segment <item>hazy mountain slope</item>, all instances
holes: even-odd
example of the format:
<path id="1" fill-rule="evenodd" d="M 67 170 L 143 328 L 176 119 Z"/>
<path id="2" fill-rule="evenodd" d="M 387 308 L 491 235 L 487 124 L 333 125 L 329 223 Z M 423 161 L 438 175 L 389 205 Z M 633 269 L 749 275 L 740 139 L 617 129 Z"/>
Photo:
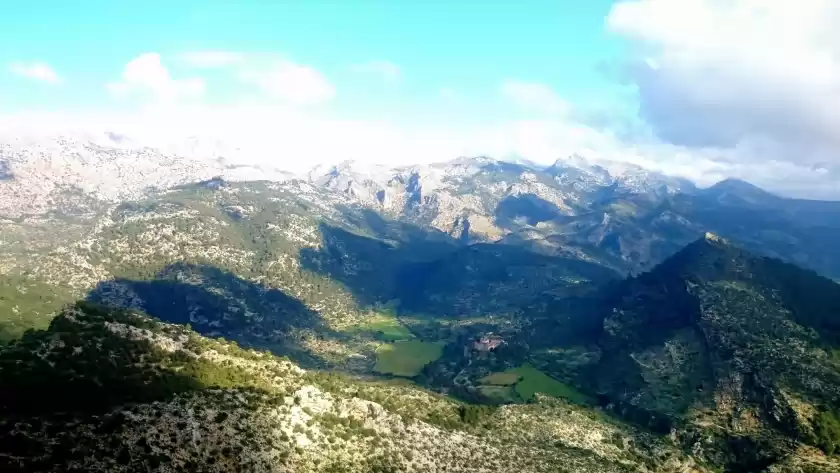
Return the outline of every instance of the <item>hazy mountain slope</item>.
<path id="1" fill-rule="evenodd" d="M 97 210 L 108 203 L 141 198 L 148 192 L 219 176 L 234 180 L 284 180 L 290 178 L 291 174 L 272 169 L 255 166 L 231 165 L 223 157 L 209 158 L 188 157 L 126 141 L 113 134 L 104 133 L 91 135 L 1 136 L 0 141 L 0 201 L 0 217 L 11 218 L 53 212 L 81 214 Z"/>
<path id="2" fill-rule="evenodd" d="M 24 280 L 31 284 L 50 284 L 66 295 L 65 302 L 84 297 L 102 282 L 99 292 L 130 307 L 141 301 L 128 290 L 123 290 L 128 281 L 146 282 L 159 276 L 168 278 L 160 272 L 175 264 L 210 265 L 236 278 L 244 278 L 252 283 L 286 291 L 310 304 L 322 304 L 324 317 L 336 321 L 356 313 L 355 303 L 350 295 L 324 280 L 324 291 L 318 283 L 324 279 L 301 270 L 298 255 L 302 246 L 319 244 L 318 222 L 342 215 L 335 207 L 342 199 L 307 191 L 308 183 L 289 194 L 287 186 L 253 183 L 234 188 L 223 181 L 215 180 L 157 194 L 146 200 L 112 206 L 71 226 L 58 219 L 38 221 L 37 226 L 11 222 L 7 226 L 18 243 L 4 247 L 4 278 L 9 281 Z M 1 296 L 8 300 L 27 298 L 24 285 L 3 285 Z M 20 306 L 21 318 L 33 313 Z M 194 284 L 201 284 L 201 277 L 188 281 Z"/>
<path id="3" fill-rule="evenodd" d="M 330 166 L 321 165 L 299 177 L 325 193 L 342 197 L 349 204 L 365 207 L 390 220 L 399 220 L 425 229 L 443 232 L 464 243 L 499 242 L 521 245 L 542 253 L 588 259 L 623 272 L 649 269 L 707 230 L 720 234 L 751 250 L 788 260 L 836 278 L 840 275 L 840 255 L 834 243 L 840 235 L 840 207 L 837 203 L 784 199 L 740 181 L 728 180 L 708 189 L 697 189 L 689 182 L 624 163 L 603 161 L 572 155 L 546 167 L 528 163 L 509 163 L 486 158 L 461 158 L 450 162 L 392 168 L 348 162 Z M 216 142 L 193 139 L 178 145 L 154 148 L 113 133 L 78 133 L 61 135 L 23 136 L 11 135 L 0 137 L 0 220 L 4 227 L 24 216 L 28 221 L 71 216 L 94 219 L 118 202 L 142 200 L 170 187 L 220 176 L 229 181 L 289 181 L 293 176 L 267 167 L 230 164 L 243 159 L 240 151 Z"/>
<path id="4" fill-rule="evenodd" d="M 367 382 L 303 371 L 290 363 L 264 353 L 244 351 L 228 343 L 206 339 L 182 327 L 161 324 L 138 313 L 108 310 L 84 304 L 70 308 L 53 321 L 48 331 L 30 333 L 20 341 L 0 349 L 0 465 L 4 471 L 313 471 L 358 472 L 385 471 L 432 471 L 703 472 L 692 460 L 662 441 L 593 413 L 560 402 L 544 400 L 527 406 L 509 406 L 493 410 L 464 406 L 407 385 Z"/>
<path id="5" fill-rule="evenodd" d="M 362 205 L 390 217 L 437 229 L 466 242 L 500 242 L 524 246 L 545 254 L 569 255 L 591 259 L 622 271 L 641 271 L 659 263 L 707 230 L 720 234 L 751 250 L 791 261 L 832 276 L 840 276 L 840 257 L 833 242 L 840 236 L 840 204 L 781 198 L 738 180 L 728 180 L 707 189 L 696 189 L 691 183 L 626 164 L 594 162 L 574 155 L 543 169 L 536 165 L 501 162 L 487 158 L 461 159 L 446 163 L 391 169 L 346 163 L 314 170 L 307 177 L 311 182 L 343 194 Z"/>
<path id="6" fill-rule="evenodd" d="M 525 223 L 531 225 L 563 215 L 576 215 L 589 208 L 592 200 L 609 196 L 651 192 L 657 195 L 671 195 L 682 189 L 693 189 L 690 183 L 649 172 L 637 167 L 614 164 L 614 175 L 602 167 L 587 163 L 583 158 L 575 157 L 559 160 L 546 170 L 532 165 L 498 161 L 488 158 L 463 158 L 445 163 L 391 169 L 346 163 L 327 168 L 317 168 L 307 175 L 311 182 L 345 194 L 366 206 L 426 226 L 433 227 L 469 241 L 495 240 Z"/>

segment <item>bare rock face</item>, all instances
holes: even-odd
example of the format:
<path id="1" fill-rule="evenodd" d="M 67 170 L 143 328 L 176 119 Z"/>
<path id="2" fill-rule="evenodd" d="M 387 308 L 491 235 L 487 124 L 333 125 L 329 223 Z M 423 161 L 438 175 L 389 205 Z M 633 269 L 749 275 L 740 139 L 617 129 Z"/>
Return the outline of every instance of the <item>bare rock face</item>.
<path id="1" fill-rule="evenodd" d="M 602 166 L 593 164 L 578 156 L 559 160 L 547 168 L 526 164 L 503 162 L 483 157 L 457 159 L 449 162 L 393 168 L 345 162 L 335 166 L 318 166 L 305 176 L 310 182 L 344 194 L 360 204 L 395 217 L 430 226 L 469 241 L 495 241 L 522 228 L 524 221 L 529 226 L 561 216 L 574 216 L 588 211 L 594 201 L 608 194 L 659 193 L 669 195 L 692 188 L 692 184 L 627 165 L 614 165 L 615 176 Z M 543 219 L 529 215 L 530 210 L 520 205 L 521 215 L 514 215 L 512 220 L 498 214 L 500 208 L 508 208 L 526 200 L 539 202 L 538 206 L 552 209 Z"/>
<path id="2" fill-rule="evenodd" d="M 334 165 L 320 165 L 303 174 L 295 175 L 265 166 L 242 164 L 264 156 L 245 156 L 243 151 L 212 139 L 191 138 L 178 143 L 149 145 L 112 132 L 27 135 L 0 133 L 0 219 L 40 218 L 46 215 L 92 216 L 115 203 L 140 200 L 155 192 L 190 183 L 221 179 L 227 181 L 295 181 L 308 184 L 312 192 L 339 196 L 345 205 L 368 210 L 385 218 L 443 232 L 463 243 L 495 242 L 526 245 L 542 253 L 580 257 L 601 262 L 621 271 L 638 272 L 648 270 L 705 232 L 712 231 L 751 250 L 786 259 L 833 277 L 840 276 L 840 254 L 835 243 L 840 235 L 840 203 L 803 201 L 775 196 L 743 182 L 727 181 L 700 191 L 689 182 L 633 165 L 577 155 L 562 158 L 548 167 L 526 162 L 505 162 L 483 157 L 463 158 L 441 163 L 393 167 L 347 161 Z"/>
<path id="3" fill-rule="evenodd" d="M 86 136 L 61 135 L 40 137 L 0 136 L 0 210 L 0 216 L 13 217 L 41 214 L 51 211 L 74 213 L 87 213 L 101 204 L 142 198 L 149 190 L 164 189 L 187 183 L 205 180 L 218 176 L 232 180 L 288 180 L 290 174 L 258 167 L 232 165 L 219 157 L 211 159 L 166 153 L 161 150 L 128 143 L 111 134 L 99 136 L 96 141 Z"/>

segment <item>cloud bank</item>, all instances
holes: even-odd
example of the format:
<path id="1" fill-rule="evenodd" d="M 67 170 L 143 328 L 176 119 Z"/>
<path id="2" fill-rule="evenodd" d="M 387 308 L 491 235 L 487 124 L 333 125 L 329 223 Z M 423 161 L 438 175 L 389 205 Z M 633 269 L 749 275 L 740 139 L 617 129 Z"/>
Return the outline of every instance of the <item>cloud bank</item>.
<path id="1" fill-rule="evenodd" d="M 107 87 L 109 91 L 118 96 L 124 96 L 134 94 L 143 94 L 145 98 L 157 101 L 172 101 L 185 98 L 195 98 L 201 96 L 205 90 L 204 79 L 196 78 L 174 79 L 167 68 L 162 64 L 160 55 L 156 53 L 145 53 L 130 61 L 123 69 L 121 81 L 108 84 Z"/>
<path id="2" fill-rule="evenodd" d="M 9 64 L 8 69 L 12 74 L 28 79 L 52 85 L 57 85 L 63 83 L 62 79 L 51 66 L 43 62 L 36 62 L 13 62 Z"/>
<path id="3" fill-rule="evenodd" d="M 833 0 L 737 0 L 724 2 L 717 0 L 633 0 L 615 4 L 607 19 L 607 29 L 632 43 L 633 53 L 624 68 L 624 78 L 638 89 L 639 115 L 661 141 L 705 154 L 716 154 L 732 173 L 787 192 L 820 196 L 830 192 L 840 197 L 840 189 L 829 189 L 840 177 L 840 61 L 840 3 Z"/>
<path id="4" fill-rule="evenodd" d="M 708 185 L 728 177 L 741 178 L 785 195 L 840 199 L 840 45 L 840 3 L 832 0 L 680 0 L 626 0 L 616 3 L 605 20 L 604 29 L 625 43 L 627 52 L 620 65 L 620 78 L 637 92 L 638 114 L 632 124 L 619 130 L 615 120 L 588 121 L 548 84 L 502 79 L 483 100 L 507 107 L 509 114 L 468 119 L 472 91 L 440 84 L 436 100 L 423 106 L 440 108 L 435 121 L 400 120 L 411 111 L 394 109 L 395 121 L 383 122 L 366 118 L 363 110 L 338 115 L 335 104 L 341 100 L 341 85 L 313 66 L 293 61 L 279 54 L 215 50 L 185 52 L 165 57 L 152 51 L 130 60 L 108 89 L 117 96 L 139 98 L 139 109 L 122 115 L 54 116 L 48 118 L 6 117 L 0 122 L 44 128 L 60 122 L 118 130 L 164 146 L 189 136 L 227 142 L 240 159 L 296 170 L 320 163 L 352 159 L 393 165 L 447 160 L 462 155 L 489 155 L 499 158 L 520 157 L 547 163 L 574 153 L 607 160 L 633 163 Z M 344 66 L 344 70 L 377 83 L 406 78 L 399 66 L 384 60 Z M 45 63 L 17 63 L 11 72 L 48 83 L 62 81 Z M 225 77 L 241 96 L 223 104 L 215 100 L 212 78 Z"/>

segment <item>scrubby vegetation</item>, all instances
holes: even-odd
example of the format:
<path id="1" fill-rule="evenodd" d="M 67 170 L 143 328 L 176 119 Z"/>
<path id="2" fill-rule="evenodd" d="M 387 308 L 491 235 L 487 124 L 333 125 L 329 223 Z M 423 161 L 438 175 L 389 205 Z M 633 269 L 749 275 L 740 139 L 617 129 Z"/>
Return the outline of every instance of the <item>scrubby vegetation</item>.
<path id="1" fill-rule="evenodd" d="M 827 454 L 832 455 L 836 453 L 840 453 L 840 417 L 836 412 L 828 411 L 823 411 L 818 414 L 814 420 L 813 431 L 814 429 L 815 444 Z"/>
<path id="2" fill-rule="evenodd" d="M 24 338 L 0 350 L 0 468 L 4 471 L 255 471 L 333 471 L 366 473 L 373 471 L 512 471 L 625 472 L 641 467 L 639 454 L 652 447 L 676 466 L 690 464 L 690 459 L 666 444 L 620 424 L 603 423 L 569 405 L 545 404 L 498 408 L 462 404 L 404 382 L 364 382 L 344 375 L 303 371 L 294 364 L 264 352 L 244 350 L 231 343 L 204 338 L 184 327 L 161 324 L 137 312 L 112 310 L 82 302 L 62 313 L 46 331 L 27 333 Z M 614 445 L 614 436 L 636 439 L 632 447 Z M 544 414 L 552 423 L 539 420 Z"/>
<path id="3" fill-rule="evenodd" d="M 840 471 L 837 467 L 840 292 L 836 283 L 776 260 L 755 257 L 716 238 L 702 239 L 647 273 L 614 282 L 621 261 L 594 261 L 605 249 L 570 249 L 568 254 L 548 256 L 510 243 L 472 245 L 432 228 L 387 219 L 375 212 L 346 205 L 344 196 L 313 190 L 302 183 L 228 183 L 218 188 L 190 184 L 131 204 L 99 208 L 77 222 L 44 223 L 37 235 L 22 227 L 0 259 L 0 396 L 2 463 L 10 471 L 233 471 L 444 471 L 614 471 L 667 472 L 756 471 L 806 463 L 814 471 Z M 623 226 L 644 203 L 611 202 Z M 634 246 L 611 234 L 602 241 L 620 253 Z M 475 346 L 487 334 L 504 342 L 492 348 Z M 52 317 L 75 298 L 95 302 L 70 306 L 56 319 Z"/>
<path id="4" fill-rule="evenodd" d="M 28 329 L 36 328 L 41 329 L 46 328 L 56 312 L 66 303 L 72 299 L 69 292 L 58 287 L 42 283 L 31 277 L 23 275 L 0 275 L 0 320 L 0 344 L 20 337 Z"/>

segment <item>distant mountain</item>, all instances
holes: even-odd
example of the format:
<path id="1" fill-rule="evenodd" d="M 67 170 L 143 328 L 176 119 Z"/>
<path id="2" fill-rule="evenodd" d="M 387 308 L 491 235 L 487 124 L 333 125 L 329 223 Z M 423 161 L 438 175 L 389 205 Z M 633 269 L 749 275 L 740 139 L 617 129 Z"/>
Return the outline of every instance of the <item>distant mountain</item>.
<path id="1" fill-rule="evenodd" d="M 761 189 L 747 182 L 737 179 L 730 178 L 722 181 L 708 188 L 702 190 L 701 194 L 709 198 L 714 199 L 722 204 L 735 205 L 745 205 L 765 206 L 780 202 L 784 199 Z"/>
<path id="2" fill-rule="evenodd" d="M 592 161 L 575 154 L 544 168 L 483 158 L 463 158 L 446 163 L 392 169 L 348 163 L 314 170 L 305 177 L 312 183 L 340 193 L 363 206 L 391 218 L 437 229 L 465 242 L 497 242 L 527 246 L 545 254 L 567 255 L 574 252 L 621 271 L 640 271 L 651 267 L 707 231 L 721 234 L 756 252 L 789 260 L 831 276 L 840 276 L 840 256 L 833 243 L 840 234 L 840 203 L 781 198 L 742 181 L 728 180 L 706 189 L 697 189 L 692 183 L 622 163 Z"/>
<path id="3" fill-rule="evenodd" d="M 97 218 L 118 203 L 147 199 L 176 186 L 216 178 L 237 182 L 302 180 L 327 194 L 342 196 L 348 205 L 365 207 L 387 218 L 442 232 L 464 243 L 501 243 L 527 246 L 541 253 L 562 256 L 577 254 L 625 273 L 651 268 L 707 230 L 720 234 L 753 251 L 789 260 L 833 277 L 840 277 L 840 252 L 834 243 L 840 235 L 840 203 L 787 199 L 773 195 L 741 181 L 728 180 L 706 189 L 697 189 L 692 183 L 632 165 L 576 155 L 561 158 L 548 167 L 524 161 L 506 162 L 485 157 L 461 158 L 445 163 L 396 167 L 349 162 L 318 166 L 299 176 L 265 166 L 237 164 L 248 161 L 247 152 L 212 139 L 196 137 L 153 147 L 123 134 L 82 132 L 62 134 L 5 135 L 0 140 L 0 218 L 13 219 L 44 216 Z"/>
<path id="4" fill-rule="evenodd" d="M 544 169 L 529 164 L 498 161 L 488 158 L 462 158 L 446 163 L 390 169 L 382 166 L 363 166 L 348 162 L 332 167 L 317 167 L 306 175 L 310 182 L 343 193 L 365 205 L 391 215 L 435 228 L 472 241 L 492 241 L 511 231 L 510 226 L 501 221 L 497 209 L 515 199 L 531 199 L 554 211 L 545 218 L 532 216 L 526 211 L 521 217 L 530 225 L 562 215 L 576 215 L 588 209 L 594 201 L 622 195 L 650 193 L 659 197 L 694 188 L 689 182 L 650 172 L 635 166 L 612 163 L 613 174 L 602 166 L 590 163 L 578 156 L 572 156 Z"/>
<path id="5" fill-rule="evenodd" d="M 12 218 L 56 212 L 74 214 L 82 214 L 96 211 L 110 204 L 143 198 L 151 192 L 218 176 L 233 180 L 288 180 L 291 173 L 256 166 L 232 164 L 223 157 L 216 154 L 197 154 L 195 148 L 187 156 L 141 145 L 114 133 L 89 135 L 3 136 L 0 140 L 0 211 L 0 217 Z"/>

